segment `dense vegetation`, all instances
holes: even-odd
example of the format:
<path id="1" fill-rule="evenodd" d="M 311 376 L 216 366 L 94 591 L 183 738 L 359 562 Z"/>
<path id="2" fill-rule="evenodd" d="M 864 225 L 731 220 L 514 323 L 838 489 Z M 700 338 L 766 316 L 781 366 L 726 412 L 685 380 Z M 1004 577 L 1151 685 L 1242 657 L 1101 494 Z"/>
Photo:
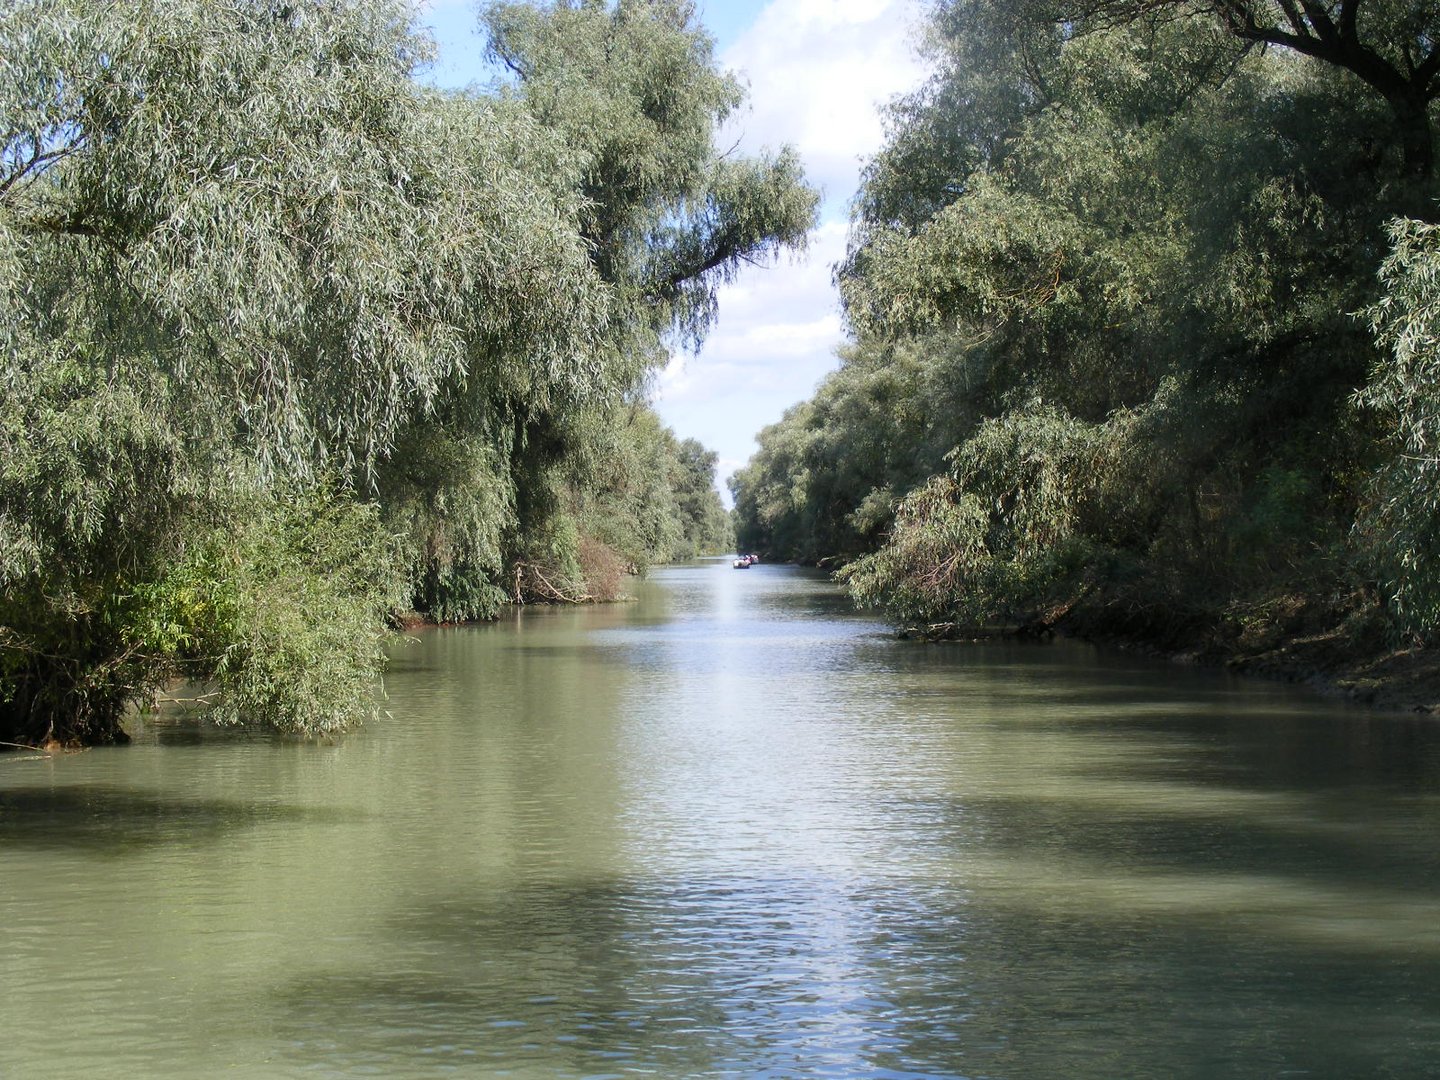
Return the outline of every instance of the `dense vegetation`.
<path id="1" fill-rule="evenodd" d="M 506 599 L 576 599 L 613 592 L 624 569 L 725 544 L 727 523 L 712 487 L 714 455 L 672 436 L 643 404 L 644 382 L 673 338 L 700 339 L 713 313 L 715 286 L 738 265 L 803 242 L 815 205 L 790 154 L 753 158 L 717 154 L 711 135 L 743 94 L 717 67 L 688 0 L 493 4 L 483 15 L 493 55 L 513 76 L 493 92 L 441 93 L 413 79 L 429 48 L 404 0 L 138 0 L 16 0 L 0 20 L 0 519 L 0 741 L 31 744 L 122 740 L 121 711 L 178 677 L 202 682 L 219 718 L 252 718 L 296 733 L 335 729 L 372 710 L 387 618 L 411 608 L 436 619 L 490 617 Z"/>
<path id="2" fill-rule="evenodd" d="M 1067 3 L 1062 0 L 938 0 L 928 19 L 933 78 L 890 108 L 888 143 L 869 165 L 854 205 L 850 252 L 837 274 L 854 340 L 817 394 L 763 433 L 759 454 L 733 478 L 740 546 L 794 559 L 846 563 L 842 576 L 859 601 L 882 605 L 903 623 L 941 635 L 993 623 L 1053 625 L 1057 621 L 1180 647 L 1207 641 L 1222 649 L 1308 629 L 1353 641 L 1433 643 L 1440 626 L 1440 235 L 1435 226 L 1434 100 L 1440 91 L 1440 8 L 1398 0 Z"/>

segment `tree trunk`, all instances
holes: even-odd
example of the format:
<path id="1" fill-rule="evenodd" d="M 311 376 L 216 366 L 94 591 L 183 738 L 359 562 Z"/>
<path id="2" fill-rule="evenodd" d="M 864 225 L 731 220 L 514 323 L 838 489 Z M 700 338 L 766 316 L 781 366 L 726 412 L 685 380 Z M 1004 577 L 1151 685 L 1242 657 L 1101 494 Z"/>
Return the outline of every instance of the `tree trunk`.
<path id="1" fill-rule="evenodd" d="M 1428 101 L 1405 98 L 1391 98 L 1390 104 L 1399 129 L 1403 153 L 1404 170 L 1406 178 L 1415 181 L 1428 181 L 1433 174 L 1434 158 L 1433 128 L 1430 120 Z"/>

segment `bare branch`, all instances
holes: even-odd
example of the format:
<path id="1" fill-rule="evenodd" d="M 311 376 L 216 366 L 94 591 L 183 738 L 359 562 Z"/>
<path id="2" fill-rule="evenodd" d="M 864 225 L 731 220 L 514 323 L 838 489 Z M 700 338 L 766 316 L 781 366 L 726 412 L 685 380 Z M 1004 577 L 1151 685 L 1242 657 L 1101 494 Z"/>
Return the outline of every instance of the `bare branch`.
<path id="1" fill-rule="evenodd" d="M 12 187 L 31 174 L 40 175 L 50 166 L 82 148 L 84 139 L 50 151 L 41 152 L 37 146 L 30 159 L 21 165 L 0 184 L 0 198 L 4 197 Z"/>

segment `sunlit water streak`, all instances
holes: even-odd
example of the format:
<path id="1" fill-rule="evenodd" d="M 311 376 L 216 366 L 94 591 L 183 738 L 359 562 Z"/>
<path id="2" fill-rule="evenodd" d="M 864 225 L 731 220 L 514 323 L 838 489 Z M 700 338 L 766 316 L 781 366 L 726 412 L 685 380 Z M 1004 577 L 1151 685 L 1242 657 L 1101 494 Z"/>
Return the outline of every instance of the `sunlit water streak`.
<path id="1" fill-rule="evenodd" d="M 48 760 L 0 759 L 0 1076 L 7 1077 L 936 1077 L 1440 1077 L 1440 725 L 1347 709 L 1296 691 L 1107 654 L 1071 644 L 924 646 L 896 641 L 813 574 L 712 563 L 658 571 L 632 604 L 578 610 L 530 609 L 493 626 L 429 631 L 395 652 L 386 720 L 331 745 L 285 745 L 171 718 L 146 725 L 135 746 Z"/>

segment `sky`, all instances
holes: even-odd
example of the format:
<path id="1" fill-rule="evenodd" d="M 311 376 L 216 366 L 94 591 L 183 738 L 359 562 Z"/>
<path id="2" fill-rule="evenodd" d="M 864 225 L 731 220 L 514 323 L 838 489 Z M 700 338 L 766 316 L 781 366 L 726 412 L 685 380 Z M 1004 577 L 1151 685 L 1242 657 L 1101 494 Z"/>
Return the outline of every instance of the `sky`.
<path id="1" fill-rule="evenodd" d="M 923 0 L 699 0 L 700 17 L 716 40 L 719 66 L 737 73 L 750 90 L 748 106 L 720 132 L 718 143 L 752 152 L 789 144 L 798 150 L 810 182 L 822 192 L 819 226 L 811 234 L 807 253 L 764 268 L 745 268 L 735 281 L 718 289 L 719 318 L 698 354 L 676 352 L 654 383 L 653 403 L 666 424 L 681 438 L 696 438 L 719 455 L 719 486 L 756 451 L 758 431 L 781 418 L 786 408 L 810 397 L 823 377 L 838 365 L 836 351 L 845 339 L 831 268 L 844 255 L 849 207 L 864 162 L 883 142 L 879 106 L 920 83 L 925 72 L 913 49 Z M 425 11 L 440 53 L 429 77 L 441 86 L 459 87 L 488 78 L 480 58 L 484 41 L 476 34 L 475 0 L 430 0 Z"/>

